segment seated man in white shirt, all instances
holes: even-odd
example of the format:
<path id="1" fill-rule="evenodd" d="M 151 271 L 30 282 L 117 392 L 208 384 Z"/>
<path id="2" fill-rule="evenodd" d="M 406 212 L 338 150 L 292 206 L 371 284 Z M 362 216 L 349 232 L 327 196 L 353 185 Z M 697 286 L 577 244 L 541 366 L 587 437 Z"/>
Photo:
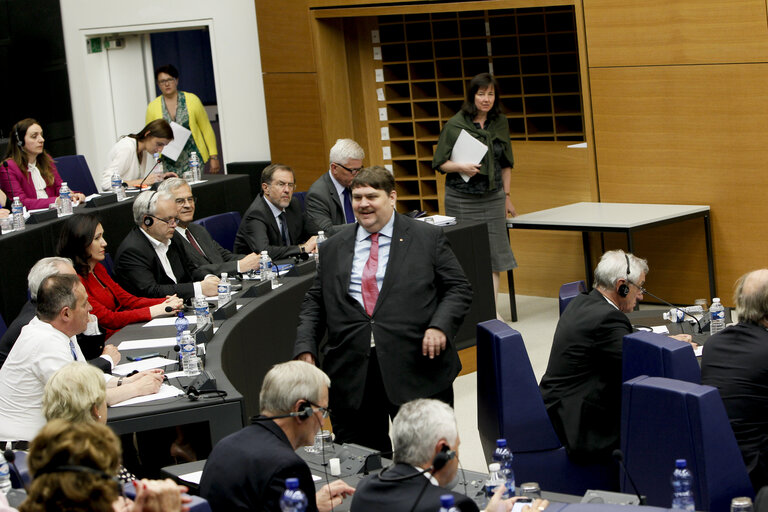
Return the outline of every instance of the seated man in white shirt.
<path id="1" fill-rule="evenodd" d="M 121 243 L 115 256 L 115 272 L 117 281 L 125 290 L 134 295 L 144 297 L 164 297 L 176 294 L 185 300 L 199 295 L 210 296 L 216 295 L 219 278 L 208 274 L 189 259 L 184 250 L 172 241 L 178 221 L 176 204 L 173 196 L 167 193 L 144 191 L 136 199 L 133 206 L 133 215 L 136 226 Z"/>
<path id="2" fill-rule="evenodd" d="M 73 361 L 85 361 L 84 357 L 76 341 L 76 335 L 84 331 L 88 323 L 90 307 L 86 290 L 76 275 L 58 274 L 44 279 L 38 291 L 37 302 L 37 314 L 21 332 L 0 372 L 0 441 L 32 440 L 45 423 L 41 407 L 44 387 L 48 379 L 56 370 Z M 110 405 L 134 397 L 158 392 L 163 379 L 161 370 L 151 370 L 128 377 L 115 378 L 107 375 L 107 404 Z"/>

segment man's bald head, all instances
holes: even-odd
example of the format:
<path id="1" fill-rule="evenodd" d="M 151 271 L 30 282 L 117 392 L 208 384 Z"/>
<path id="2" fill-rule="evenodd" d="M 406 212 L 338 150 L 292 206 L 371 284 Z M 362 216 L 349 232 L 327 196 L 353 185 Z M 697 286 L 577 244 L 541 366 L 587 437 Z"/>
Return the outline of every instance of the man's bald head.
<path id="1" fill-rule="evenodd" d="M 737 314 L 740 322 L 746 322 L 763 325 L 768 327 L 768 269 L 758 269 L 750 272 L 740 277 L 736 284 L 736 288 L 734 298 L 736 305 Z"/>

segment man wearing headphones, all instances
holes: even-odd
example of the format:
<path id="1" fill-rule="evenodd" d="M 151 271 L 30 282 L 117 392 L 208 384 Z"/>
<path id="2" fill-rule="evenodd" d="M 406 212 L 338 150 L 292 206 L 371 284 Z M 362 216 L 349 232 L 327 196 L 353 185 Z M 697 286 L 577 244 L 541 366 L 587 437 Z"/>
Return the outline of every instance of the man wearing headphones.
<path id="1" fill-rule="evenodd" d="M 173 196 L 165 192 L 154 192 L 146 191 L 139 194 L 133 205 L 133 215 L 136 226 L 121 243 L 115 256 L 115 274 L 120 285 L 131 294 L 142 297 L 164 297 L 176 294 L 185 300 L 198 295 L 211 296 L 216 295 L 219 278 L 213 275 L 206 275 L 205 271 L 190 261 L 183 248 L 172 242 L 178 220 L 176 203 Z"/>
<path id="2" fill-rule="evenodd" d="M 458 474 L 458 448 L 460 444 L 454 410 L 442 401 L 431 399 L 416 399 L 401 406 L 392 424 L 392 436 L 394 447 L 394 465 L 366 478 L 358 485 L 350 508 L 351 512 L 383 512 L 396 511 L 431 512 L 440 509 L 440 495 L 450 494 L 454 496 L 455 507 L 462 512 L 477 512 L 478 508 L 474 501 L 466 495 L 451 491 Z M 505 489 L 499 488 L 486 508 L 487 512 L 510 511 L 516 498 L 504 500 L 500 497 Z M 533 507 L 540 511 L 547 507 L 548 501 L 537 501 Z"/>
<path id="3" fill-rule="evenodd" d="M 328 414 L 328 389 L 331 381 L 326 374 L 313 365 L 300 361 L 291 361 L 275 365 L 265 376 L 259 396 L 260 416 L 251 419 L 253 424 L 221 440 L 212 450 L 205 465 L 200 483 L 200 495 L 207 499 L 213 511 L 257 510 L 271 512 L 280 512 L 279 500 L 286 487 L 286 478 L 298 478 L 300 487 L 308 498 L 307 512 L 327 512 L 340 505 L 345 497 L 354 493 L 354 489 L 341 480 L 333 481 L 316 492 L 309 466 L 294 452 L 300 447 L 312 445 L 316 434 L 322 427 L 323 420 Z"/>
<path id="4" fill-rule="evenodd" d="M 633 311 L 638 301 L 642 300 L 646 276 L 649 270 L 647 261 L 619 249 L 604 253 L 595 271 L 595 279 L 592 291 L 575 297 L 560 317 L 556 330 L 547 369 L 540 385 L 545 405 L 559 438 L 574 461 L 595 462 L 610 460 L 613 450 L 619 447 L 622 370 L 622 347 L 624 335 L 632 333 L 632 326 L 626 314 Z M 675 335 L 678 340 L 691 342 L 691 335 Z"/>

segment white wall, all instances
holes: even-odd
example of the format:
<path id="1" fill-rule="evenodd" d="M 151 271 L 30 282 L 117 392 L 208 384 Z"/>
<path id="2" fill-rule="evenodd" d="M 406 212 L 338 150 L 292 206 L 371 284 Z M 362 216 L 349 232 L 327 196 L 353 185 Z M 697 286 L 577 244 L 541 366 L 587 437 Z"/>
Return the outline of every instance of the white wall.
<path id="1" fill-rule="evenodd" d="M 250 0 L 94 0 L 60 0 L 77 150 L 86 157 L 93 173 L 96 177 L 106 164 L 106 154 L 121 134 L 117 132 L 110 82 L 110 63 L 106 52 L 89 55 L 86 50 L 86 39 L 89 35 L 113 33 L 126 34 L 166 30 L 170 27 L 189 28 L 207 26 L 210 32 L 223 150 L 225 161 L 270 160 L 270 155 L 254 1 Z M 141 90 L 135 93 L 147 97 L 147 91 Z M 144 69 L 136 69 L 137 74 L 144 74 Z M 142 123 L 131 130 L 141 130 Z M 139 116 L 143 122 L 144 111 Z"/>

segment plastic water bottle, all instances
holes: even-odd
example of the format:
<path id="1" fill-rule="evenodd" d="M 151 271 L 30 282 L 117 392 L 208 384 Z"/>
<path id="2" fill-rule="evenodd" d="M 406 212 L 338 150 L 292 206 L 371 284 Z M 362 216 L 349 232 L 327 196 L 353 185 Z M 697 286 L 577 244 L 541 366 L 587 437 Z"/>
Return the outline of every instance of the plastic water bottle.
<path id="1" fill-rule="evenodd" d="M 6 496 L 12 487 L 10 476 L 10 469 L 9 465 L 5 459 L 2 451 L 0 451 L 0 492 Z"/>
<path id="2" fill-rule="evenodd" d="M 160 153 L 156 153 L 152 154 L 155 161 L 154 170 L 152 171 L 155 178 L 155 182 L 161 181 L 164 173 L 163 165 L 160 159 Z"/>
<path id="3" fill-rule="evenodd" d="M 299 482 L 298 478 L 288 478 L 286 481 L 286 489 L 281 497 L 279 502 L 281 511 L 286 512 L 302 512 L 306 510 L 307 504 L 307 498 L 304 492 L 299 487 Z"/>
<path id="4" fill-rule="evenodd" d="M 720 302 L 719 298 L 716 297 L 712 299 L 712 304 L 710 307 L 710 313 L 711 317 L 710 330 L 711 336 L 721 331 L 725 328 L 725 312 L 724 308 Z"/>
<path id="5" fill-rule="evenodd" d="M 118 202 L 126 198 L 126 193 L 124 187 L 122 186 L 123 182 L 121 176 L 116 169 L 112 176 L 111 180 L 111 184 L 112 192 L 116 194 Z"/>
<path id="6" fill-rule="evenodd" d="M 23 206 L 20 201 L 19 197 L 14 197 L 12 204 L 13 226 L 13 230 L 25 230 L 25 221 L 23 213 Z"/>
<path id="7" fill-rule="evenodd" d="M 66 182 L 62 182 L 59 193 L 60 205 L 60 216 L 72 215 L 73 209 L 71 196 L 71 192 Z"/>
<path id="8" fill-rule="evenodd" d="M 181 345 L 182 338 L 184 331 L 189 331 L 189 322 L 187 318 L 185 318 L 183 310 L 177 313 L 177 319 L 175 320 L 176 334 L 176 341 L 178 345 Z"/>
<path id="9" fill-rule="evenodd" d="M 505 484 L 510 497 L 515 496 L 515 479 L 513 467 L 512 468 L 513 455 L 508 448 L 506 439 L 497 439 L 496 443 L 497 446 L 492 456 L 492 460 L 499 463 L 501 472 L 505 479 Z"/>
<path id="10" fill-rule="evenodd" d="M 440 512 L 459 512 L 459 509 L 454 506 L 455 502 L 454 496 L 450 494 L 445 494 L 440 496 L 441 507 L 440 508 Z"/>
<path id="11" fill-rule="evenodd" d="M 217 288 L 218 294 L 218 306 L 220 307 L 225 305 L 231 301 L 231 286 L 229 282 L 227 273 L 221 273 L 220 281 Z"/>
<path id="12" fill-rule="evenodd" d="M 695 512 L 695 505 L 692 487 L 692 476 L 687 468 L 687 464 L 685 459 L 677 459 L 671 481 L 673 490 L 672 499 L 672 504 L 671 508 L 679 510 L 683 510 L 691 512 Z"/>
<path id="13" fill-rule="evenodd" d="M 200 372 L 199 360 L 197 356 L 197 349 L 194 337 L 191 336 L 190 331 L 184 331 L 181 343 L 181 350 L 182 366 L 185 376 L 191 376 L 198 375 Z"/>
<path id="14" fill-rule="evenodd" d="M 204 296 L 201 295 L 194 298 L 194 303 L 196 318 L 196 326 L 198 330 L 204 330 L 211 323 L 210 314 L 208 303 Z"/>
<path id="15" fill-rule="evenodd" d="M 259 270 L 260 270 L 260 281 L 273 280 L 272 261 L 268 254 L 268 251 L 265 250 L 261 252 L 261 258 Z"/>
<path id="16" fill-rule="evenodd" d="M 502 473 L 500 464 L 496 462 L 489 464 L 489 470 L 490 474 L 488 479 L 485 483 L 485 488 L 486 498 L 490 500 L 500 485 L 506 485 L 506 480 L 504 474 Z M 510 497 L 509 490 L 506 490 L 503 496 L 505 499 Z"/>
<path id="17" fill-rule="evenodd" d="M 730 511 L 733 512 L 753 512 L 753 506 L 751 498 L 747 497 L 737 497 L 732 499 Z"/>
<path id="18" fill-rule="evenodd" d="M 200 162 L 197 153 L 193 151 L 190 154 L 189 165 L 190 171 L 192 174 L 194 182 L 200 181 L 201 177 L 200 172 Z"/>
<path id="19" fill-rule="evenodd" d="M 317 252 L 315 256 L 316 258 L 316 263 L 319 264 L 319 253 L 320 245 L 325 242 L 327 238 L 325 235 L 324 231 L 320 230 L 317 235 L 316 242 L 317 248 Z"/>

